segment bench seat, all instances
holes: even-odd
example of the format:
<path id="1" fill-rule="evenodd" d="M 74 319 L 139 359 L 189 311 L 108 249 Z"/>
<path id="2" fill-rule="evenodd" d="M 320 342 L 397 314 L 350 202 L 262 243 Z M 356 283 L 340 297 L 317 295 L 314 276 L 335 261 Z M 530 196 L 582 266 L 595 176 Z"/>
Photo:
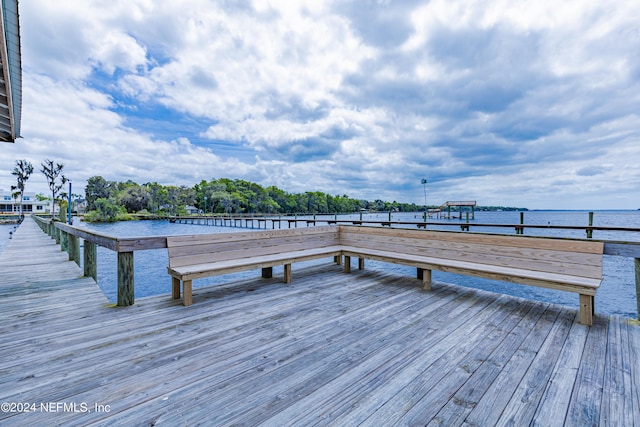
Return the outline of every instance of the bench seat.
<path id="1" fill-rule="evenodd" d="M 334 225 L 287 230 L 168 237 L 169 266 L 168 271 L 172 278 L 173 298 L 179 299 L 181 282 L 184 293 L 183 304 L 192 304 L 192 280 L 217 275 L 262 268 L 262 277 L 272 277 L 272 267 L 284 265 L 284 283 L 290 283 L 292 263 L 333 256 L 339 263 L 344 256 L 344 271 L 350 272 L 350 257 L 359 257 L 359 268 L 364 269 L 364 259 L 414 266 L 425 290 L 431 289 L 432 270 L 454 273 L 571 292 L 579 294 L 581 323 L 591 325 L 594 312 L 594 297 L 602 280 L 603 243 L 599 242 L 567 239 L 452 232 Z"/>
<path id="2" fill-rule="evenodd" d="M 350 271 L 350 257 L 360 258 L 359 268 L 364 268 L 364 259 L 368 259 L 412 266 L 418 268 L 418 277 L 422 279 L 424 290 L 430 290 L 432 270 L 447 272 L 571 292 L 579 294 L 580 322 L 591 326 L 595 310 L 594 297 L 602 281 L 602 263 L 604 247 L 602 242 L 568 239 L 539 237 L 399 229 L 392 229 L 380 227 L 351 227 L 341 226 L 340 242 L 345 258 L 344 268 L 346 272 Z"/>
<path id="3" fill-rule="evenodd" d="M 425 270 L 436 270 L 451 273 L 466 275 L 472 275 L 478 277 L 524 284 L 589 295 L 594 295 L 599 287 L 602 280 L 566 274 L 553 273 L 536 270 L 490 265 L 473 262 L 469 262 L 385 251 L 365 248 L 343 247 L 343 256 L 362 258 L 411 266 Z M 431 283 L 427 282 L 423 285 L 428 289 Z M 348 270 L 347 260 L 344 268 Z"/>
<path id="4" fill-rule="evenodd" d="M 341 255 L 341 250 L 338 244 L 338 227 L 317 227 L 294 230 L 265 231 L 238 233 L 225 233 L 167 237 L 167 245 L 169 256 L 168 272 L 172 279 L 172 295 L 175 300 L 181 297 L 181 283 L 183 292 L 183 304 L 187 306 L 192 304 L 192 281 L 196 279 L 262 268 L 262 277 L 272 277 L 272 267 L 284 265 L 284 283 L 291 283 L 291 267 L 293 263 Z"/>
<path id="5" fill-rule="evenodd" d="M 278 266 L 333 256 L 341 256 L 341 249 L 338 245 L 319 248 L 265 255 L 247 258 L 240 258 L 171 268 L 168 269 L 169 274 L 182 280 L 193 280 L 201 278 L 262 268 Z"/>

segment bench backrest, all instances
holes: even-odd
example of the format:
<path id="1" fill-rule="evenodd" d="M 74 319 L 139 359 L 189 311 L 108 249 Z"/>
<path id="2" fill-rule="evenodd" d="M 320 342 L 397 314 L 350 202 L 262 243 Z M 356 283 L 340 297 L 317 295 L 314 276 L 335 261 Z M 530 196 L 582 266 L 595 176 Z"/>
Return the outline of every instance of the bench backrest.
<path id="1" fill-rule="evenodd" d="M 372 227 L 340 226 L 340 245 L 350 246 L 455 260 L 508 267 L 512 267 L 551 273 L 568 274 L 587 278 L 602 279 L 602 257 L 604 246 L 602 242 L 597 242 L 524 236 L 515 236 L 443 231 L 430 231 L 392 228 Z"/>
<path id="2" fill-rule="evenodd" d="M 261 231 L 171 236 L 167 237 L 167 243 L 169 258 L 169 267 L 173 268 L 212 262 L 243 258 L 249 258 L 280 253 L 338 245 L 339 238 L 337 225 L 266 231 Z"/>

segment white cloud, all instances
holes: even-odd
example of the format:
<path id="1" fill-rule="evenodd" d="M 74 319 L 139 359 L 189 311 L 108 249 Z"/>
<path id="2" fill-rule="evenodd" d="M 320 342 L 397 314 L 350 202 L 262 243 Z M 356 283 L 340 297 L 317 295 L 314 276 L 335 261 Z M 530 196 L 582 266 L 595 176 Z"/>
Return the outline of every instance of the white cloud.
<path id="1" fill-rule="evenodd" d="M 117 0 L 109 3 L 35 0 L 21 3 L 24 79 L 23 139 L 0 154 L 0 178 L 9 186 L 14 160 L 25 157 L 36 163 L 47 157 L 63 161 L 70 176 L 79 181 L 98 174 L 108 179 L 188 184 L 215 177 L 243 178 L 293 191 L 317 190 L 363 198 L 422 202 L 421 177 L 429 179 L 429 197 L 433 203 L 455 198 L 476 198 L 479 203 L 558 208 L 635 207 L 640 180 L 636 166 L 640 160 L 637 112 L 640 106 L 640 33 L 637 28 L 640 5 L 630 2 L 473 1 L 334 2 Z"/>
<path id="2" fill-rule="evenodd" d="M 116 32 L 108 32 L 105 36 L 94 50 L 91 56 L 107 73 L 112 74 L 115 72 L 116 68 L 120 68 L 126 71 L 135 72 L 140 66 L 146 68 L 146 49 L 138 44 L 134 38 L 128 35 Z"/>

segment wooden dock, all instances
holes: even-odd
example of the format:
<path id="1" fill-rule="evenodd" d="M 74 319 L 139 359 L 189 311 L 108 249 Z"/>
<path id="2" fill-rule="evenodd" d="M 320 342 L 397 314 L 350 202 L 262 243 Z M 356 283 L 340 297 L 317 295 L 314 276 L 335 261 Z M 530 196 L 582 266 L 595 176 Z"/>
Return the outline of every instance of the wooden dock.
<path id="1" fill-rule="evenodd" d="M 138 299 L 133 307 L 112 307 L 92 279 L 81 277 L 83 271 L 29 218 L 21 225 L 0 260 L 0 425 L 260 425 L 271 426 L 296 425 L 384 426 L 397 425 L 602 425 L 625 426 L 640 425 L 640 328 L 637 321 L 596 315 L 593 327 L 578 324 L 576 309 L 501 295 L 438 282 L 429 293 L 421 290 L 418 279 L 365 269 L 346 276 L 334 263 L 297 269 L 292 285 L 283 285 L 277 271 L 272 278 L 230 282 L 224 286 L 194 289 L 193 306 L 185 307 L 170 298 L 170 279 L 167 275 L 167 295 Z"/>

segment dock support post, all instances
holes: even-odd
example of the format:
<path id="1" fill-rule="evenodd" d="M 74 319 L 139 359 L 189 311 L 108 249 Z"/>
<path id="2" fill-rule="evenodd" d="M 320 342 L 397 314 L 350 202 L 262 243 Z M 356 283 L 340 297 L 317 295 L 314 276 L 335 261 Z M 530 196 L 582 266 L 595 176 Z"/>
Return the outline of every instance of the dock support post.
<path id="1" fill-rule="evenodd" d="M 80 260 L 80 248 L 79 237 L 69 234 L 68 237 L 68 248 L 69 260 L 75 262 L 79 266 L 81 265 Z"/>
<path id="2" fill-rule="evenodd" d="M 636 258 L 634 259 L 635 263 L 635 278 L 636 292 L 637 306 L 638 320 L 640 320 L 640 258 Z"/>
<path id="3" fill-rule="evenodd" d="M 516 233 L 517 235 L 521 235 L 524 234 L 524 228 L 522 227 L 516 227 Z M 520 225 L 523 225 L 524 223 L 524 212 L 521 212 L 519 213 L 520 217 Z"/>
<path id="4" fill-rule="evenodd" d="M 97 281 L 97 245 L 91 241 L 85 240 L 84 245 L 84 276 L 92 278 Z"/>
<path id="5" fill-rule="evenodd" d="M 134 304 L 134 252 L 118 252 L 118 292 L 117 300 L 118 298 L 117 306 L 128 306 Z"/>
<path id="6" fill-rule="evenodd" d="M 592 227 L 593 225 L 593 217 L 594 213 L 593 212 L 589 212 L 589 227 Z M 587 228 L 586 231 L 587 238 L 592 238 L 593 232 L 594 231 L 590 228 Z"/>
<path id="7" fill-rule="evenodd" d="M 466 224 L 461 225 L 461 231 L 469 231 L 469 212 L 466 212 Z"/>
<path id="8" fill-rule="evenodd" d="M 69 248 L 68 243 L 69 235 L 65 232 L 61 230 L 59 230 L 60 236 L 60 242 L 61 250 L 64 251 L 69 252 Z"/>

